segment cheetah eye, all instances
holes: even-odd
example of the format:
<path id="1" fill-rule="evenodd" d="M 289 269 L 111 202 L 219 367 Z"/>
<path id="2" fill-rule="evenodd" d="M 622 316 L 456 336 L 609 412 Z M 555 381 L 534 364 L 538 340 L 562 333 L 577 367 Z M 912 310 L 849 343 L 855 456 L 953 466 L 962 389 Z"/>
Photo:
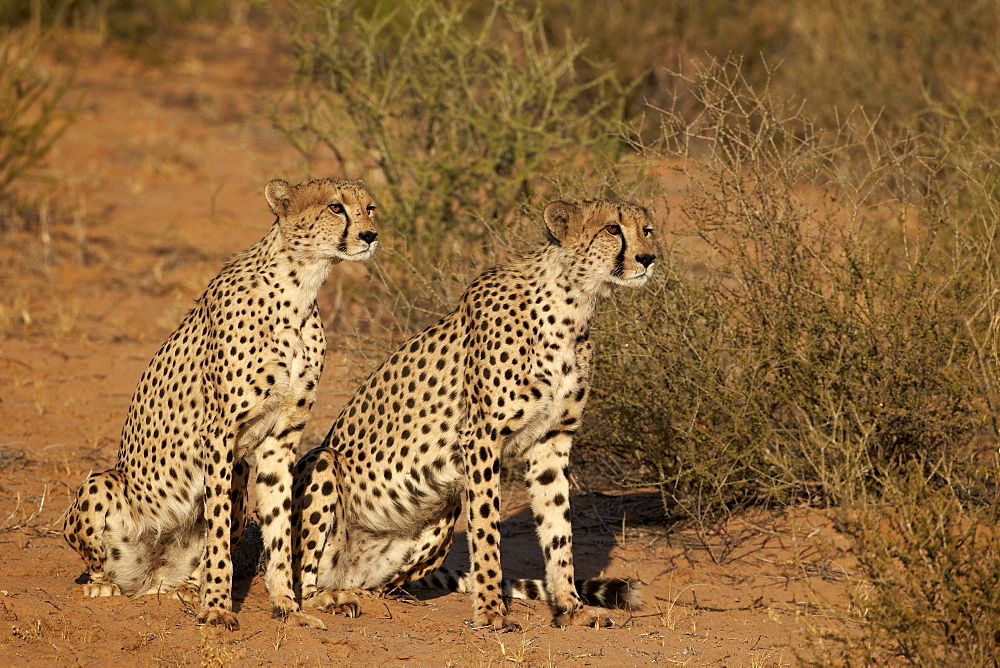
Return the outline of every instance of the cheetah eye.
<path id="1" fill-rule="evenodd" d="M 368 214 L 370 215 L 376 210 L 376 206 L 374 205 L 368 205 L 367 209 L 366 209 Z"/>
<path id="2" fill-rule="evenodd" d="M 329 209 L 335 214 L 340 214 L 344 213 L 344 209 L 343 205 L 338 203 L 333 204 L 329 205 Z"/>
<path id="3" fill-rule="evenodd" d="M 619 225 L 615 224 L 609 224 L 604 228 L 609 234 L 617 236 L 621 233 L 621 229 Z"/>
<path id="4" fill-rule="evenodd" d="M 653 232 L 653 228 L 645 228 L 643 231 L 645 237 L 649 237 L 651 236 Z"/>

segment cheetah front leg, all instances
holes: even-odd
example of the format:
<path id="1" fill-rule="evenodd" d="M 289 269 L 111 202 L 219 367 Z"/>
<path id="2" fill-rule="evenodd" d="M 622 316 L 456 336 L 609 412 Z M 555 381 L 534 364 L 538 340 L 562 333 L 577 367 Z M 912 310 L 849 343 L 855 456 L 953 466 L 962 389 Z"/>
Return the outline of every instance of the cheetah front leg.
<path id="1" fill-rule="evenodd" d="M 199 510 L 199 516 L 187 538 L 164 550 L 160 559 L 162 563 L 152 581 L 155 585 L 145 594 L 159 594 L 168 591 L 189 605 L 199 604 L 205 565 L 206 518 L 204 510 Z M 246 461 L 238 459 L 233 467 L 229 495 L 231 509 L 230 528 L 230 557 L 234 564 L 234 578 L 250 577 L 255 573 L 256 561 L 252 559 L 252 548 L 248 548 L 249 558 L 254 563 L 247 563 L 248 557 L 233 558 L 242 539 L 246 524 L 247 485 L 250 467 Z M 190 563 L 190 571 L 186 579 L 174 586 L 164 586 L 164 582 L 173 581 L 182 563 Z"/>
<path id="2" fill-rule="evenodd" d="M 200 597 L 200 609 L 197 618 L 198 623 L 223 625 L 230 631 L 240 628 L 237 618 L 232 611 L 232 588 L 233 572 L 231 556 L 231 498 L 233 479 L 234 435 L 223 426 L 217 426 L 212 435 L 203 437 L 203 452 L 202 457 L 205 476 L 205 500 L 204 511 L 206 527 L 206 535 Z"/>
<path id="3" fill-rule="evenodd" d="M 603 608 L 587 608 L 581 599 L 574 583 L 573 545 L 570 512 L 568 475 L 569 455 L 573 437 L 581 422 L 589 392 L 588 375 L 594 347 L 585 335 L 577 341 L 575 350 L 576 368 L 559 389 L 556 406 L 559 416 L 557 427 L 544 435 L 526 451 L 528 466 L 525 474 L 537 531 L 545 560 L 546 580 L 555 625 L 584 624 L 591 626 L 612 626 L 615 622 Z"/>
<path id="4" fill-rule="evenodd" d="M 500 489 L 499 482 L 500 460 L 498 448 L 486 438 L 475 439 L 476 433 L 498 435 L 499 431 L 491 425 L 470 424 L 463 433 L 467 486 L 467 511 L 473 606 L 473 626 L 477 628 L 491 628 L 497 630 L 517 630 L 521 625 L 507 613 L 507 606 L 502 597 L 502 572 L 500 558 Z"/>
<path id="5" fill-rule="evenodd" d="M 262 524 L 261 529 L 263 542 L 265 570 L 264 578 L 274 616 L 291 623 L 325 630 L 325 625 L 320 619 L 302 612 L 293 588 L 292 557 L 292 493 L 296 450 L 303 423 L 282 427 L 278 437 L 268 435 L 259 447 L 256 484 L 257 502 Z M 284 421 L 279 421 L 278 426 L 282 425 Z"/>
<path id="6" fill-rule="evenodd" d="M 572 530 L 570 520 L 569 488 L 567 473 L 570 438 L 565 432 L 550 433 L 526 453 L 528 460 L 525 476 L 529 491 L 532 511 L 536 521 L 536 527 L 545 562 L 546 582 L 554 617 L 558 620 L 581 609 L 584 605 L 575 588 L 572 548 Z"/>
<path id="7" fill-rule="evenodd" d="M 322 559 L 326 554 L 332 562 L 326 565 L 328 570 L 335 569 L 343 556 L 347 542 L 340 456 L 327 447 L 318 447 L 307 453 L 296 466 L 292 522 L 294 571 L 298 580 L 302 605 L 337 613 L 353 618 L 360 615 L 357 592 L 334 589 L 321 589 L 318 582 Z"/>
<path id="8" fill-rule="evenodd" d="M 233 475 L 230 493 L 230 500 L 232 509 L 231 518 L 231 530 L 230 539 L 231 549 L 235 549 L 241 541 L 243 533 L 246 527 L 247 517 L 247 499 L 250 464 L 242 458 L 236 461 L 233 468 Z"/>
<path id="9" fill-rule="evenodd" d="M 554 625 L 584 624 L 590 626 L 612 626 L 615 622 L 605 610 L 585 606 L 575 587 L 572 529 L 570 519 L 569 487 L 567 473 L 571 435 L 565 432 L 559 432 L 548 436 L 527 451 L 528 465 L 526 475 L 533 514 L 536 520 L 536 527 L 545 562 L 546 584 L 549 593 Z"/>

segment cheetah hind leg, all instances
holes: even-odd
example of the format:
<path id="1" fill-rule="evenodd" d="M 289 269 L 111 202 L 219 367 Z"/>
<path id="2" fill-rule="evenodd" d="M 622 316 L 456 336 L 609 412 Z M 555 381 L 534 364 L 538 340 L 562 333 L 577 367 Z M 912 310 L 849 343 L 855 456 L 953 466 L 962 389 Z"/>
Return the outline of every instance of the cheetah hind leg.
<path id="1" fill-rule="evenodd" d="M 341 496 L 340 456 L 327 448 L 319 447 L 309 452 L 298 462 L 294 475 L 292 524 L 293 528 L 293 573 L 297 576 L 301 605 L 354 618 L 359 617 L 358 593 L 362 590 L 346 589 L 321 589 L 318 584 L 319 564 L 326 549 L 336 553 L 346 545 L 343 517 L 343 506 L 339 503 Z"/>
<path id="2" fill-rule="evenodd" d="M 123 485 L 115 468 L 107 471 L 90 475 L 80 487 L 77 496 L 67 512 L 63 527 L 63 534 L 70 546 L 79 554 L 85 563 L 87 580 L 81 584 L 83 596 L 89 598 L 113 596 L 122 594 L 120 586 L 106 577 L 107 555 L 105 540 L 107 516 L 114 502 L 122 499 Z"/>
<path id="3" fill-rule="evenodd" d="M 151 595 L 166 595 L 177 598 L 193 613 L 199 607 L 202 575 L 205 561 L 199 556 L 202 549 L 191 556 L 192 571 L 185 581 L 181 582 L 175 586 L 154 585 L 146 594 Z"/>
<path id="4" fill-rule="evenodd" d="M 124 595 L 135 598 L 146 595 L 167 593 L 182 583 L 200 563 L 203 550 L 203 526 L 197 523 L 192 527 L 176 529 L 164 534 L 152 529 L 141 531 L 132 518 L 121 472 L 115 468 L 90 476 L 81 487 L 64 521 L 64 534 L 68 542 L 84 558 L 89 578 L 83 585 L 83 595 L 88 598 Z"/>
<path id="5" fill-rule="evenodd" d="M 201 569 L 197 569 L 199 570 L 189 579 L 172 590 L 170 594 L 174 596 L 188 606 L 193 610 L 197 608 L 200 600 L 200 591 Z"/>

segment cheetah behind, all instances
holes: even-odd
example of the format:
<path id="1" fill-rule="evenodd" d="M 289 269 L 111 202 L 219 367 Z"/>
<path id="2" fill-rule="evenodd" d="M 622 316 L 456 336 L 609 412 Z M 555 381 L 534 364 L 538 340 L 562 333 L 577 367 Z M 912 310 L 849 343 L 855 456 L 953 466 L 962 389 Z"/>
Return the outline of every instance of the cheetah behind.
<path id="1" fill-rule="evenodd" d="M 343 260 L 366 260 L 377 245 L 372 197 L 361 182 L 317 180 L 295 186 L 274 179 L 265 187 L 265 196 L 277 219 L 266 236 L 252 247 L 232 256 L 148 365 L 133 396 L 122 433 L 117 465 L 108 471 L 91 475 L 83 484 L 66 517 L 63 534 L 84 560 L 90 578 L 83 591 L 88 597 L 121 593 L 133 597 L 174 589 L 186 583 L 200 591 L 199 622 L 239 627 L 231 605 L 232 574 L 231 546 L 238 542 L 245 523 L 245 505 L 250 464 L 257 463 L 256 490 L 264 543 L 265 579 L 274 615 L 310 625 L 321 625 L 318 619 L 302 614 L 293 591 L 290 546 L 290 507 L 292 475 L 298 443 L 314 399 L 324 360 L 325 338 L 315 299 L 332 266 Z"/>
<path id="2" fill-rule="evenodd" d="M 514 627 L 502 597 L 499 543 L 500 459 L 522 455 L 528 463 L 526 477 L 546 566 L 546 595 L 557 623 L 608 622 L 603 610 L 586 609 L 574 585 L 567 466 L 572 437 L 579 427 L 588 392 L 588 378 L 592 352 L 588 329 L 598 299 L 617 286 L 641 287 L 651 274 L 655 256 L 649 239 L 652 229 L 650 214 L 635 204 L 598 200 L 579 203 L 552 202 L 543 214 L 553 242 L 539 250 L 481 275 L 466 291 L 455 311 L 411 339 L 378 368 L 347 403 L 322 445 L 303 456 L 296 470 L 294 548 L 303 604 L 357 614 L 355 595 L 360 590 L 381 591 L 419 579 L 437 569 L 448 552 L 465 493 L 472 571 L 469 579 L 475 626 Z"/>

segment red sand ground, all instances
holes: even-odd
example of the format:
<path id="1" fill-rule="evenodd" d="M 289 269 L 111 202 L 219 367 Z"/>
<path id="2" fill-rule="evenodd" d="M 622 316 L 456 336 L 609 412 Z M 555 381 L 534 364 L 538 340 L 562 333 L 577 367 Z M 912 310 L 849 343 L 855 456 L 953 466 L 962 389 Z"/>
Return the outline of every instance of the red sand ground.
<path id="1" fill-rule="evenodd" d="M 267 40 L 241 31 L 213 31 L 177 44 L 169 65 L 153 67 L 104 47 L 90 52 L 81 67 L 76 87 L 86 98 L 78 119 L 51 153 L 52 210 L 83 212 L 81 217 L 50 216 L 54 222 L 34 221 L 0 236 L 0 658 L 15 664 L 228 664 L 349 662 L 367 664 L 539 664 L 624 665 L 652 663 L 741 666 L 785 666 L 806 650 L 808 630 L 840 623 L 827 615 L 831 604 L 846 604 L 849 559 L 821 557 L 835 537 L 826 518 L 816 512 L 798 511 L 779 517 L 748 518 L 709 535 L 664 526 L 655 494 L 580 494 L 574 498 L 577 573 L 639 577 L 645 584 L 645 608 L 613 629 L 551 628 L 545 605 L 513 603 L 525 630 L 506 634 L 468 628 L 470 605 L 465 596 L 453 594 L 365 600 L 358 620 L 323 614 L 328 631 L 288 627 L 270 617 L 262 581 L 254 580 L 239 605 L 240 631 L 198 627 L 191 611 L 173 597 L 83 599 L 76 583 L 83 563 L 60 537 L 61 516 L 87 472 L 113 465 L 121 426 L 134 385 L 146 363 L 229 253 L 253 244 L 272 222 L 261 189 L 268 178 L 304 179 L 301 159 L 263 117 L 266 105 L 284 85 L 291 67 Z M 350 347 L 353 312 L 338 308 L 343 284 L 365 285 L 365 269 L 340 265 L 324 290 L 321 306 L 330 334 L 328 364 L 304 443 L 316 444 L 352 388 L 353 378 L 371 364 Z M 539 577 L 544 570 L 524 494 L 518 484 L 506 492 L 503 551 L 506 574 Z M 460 568 L 467 558 L 461 535 L 449 563 Z M 383 221 L 383 240 L 391 244 L 392 221 Z"/>

